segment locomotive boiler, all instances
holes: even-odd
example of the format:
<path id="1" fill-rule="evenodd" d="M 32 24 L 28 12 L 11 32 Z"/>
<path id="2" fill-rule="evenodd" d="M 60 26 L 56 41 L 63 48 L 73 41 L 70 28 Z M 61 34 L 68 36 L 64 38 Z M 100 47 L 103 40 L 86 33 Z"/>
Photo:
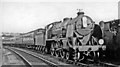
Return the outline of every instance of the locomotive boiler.
<path id="1" fill-rule="evenodd" d="M 79 61 L 83 60 L 88 57 L 91 58 L 99 57 L 101 53 L 100 52 L 105 50 L 106 46 L 104 45 L 102 44 L 104 44 L 104 40 L 102 38 L 102 31 L 99 25 L 95 24 L 95 22 L 88 16 L 84 15 L 84 12 L 78 12 L 77 15 L 77 17 L 73 18 L 64 18 L 63 21 L 54 22 L 50 24 L 45 27 L 46 33 L 45 31 L 46 39 L 45 37 L 46 42 L 47 52 L 50 53 L 50 54 L 58 57 L 59 56 L 63 58 L 69 59 L 73 59 L 78 61 L 79 59 Z"/>

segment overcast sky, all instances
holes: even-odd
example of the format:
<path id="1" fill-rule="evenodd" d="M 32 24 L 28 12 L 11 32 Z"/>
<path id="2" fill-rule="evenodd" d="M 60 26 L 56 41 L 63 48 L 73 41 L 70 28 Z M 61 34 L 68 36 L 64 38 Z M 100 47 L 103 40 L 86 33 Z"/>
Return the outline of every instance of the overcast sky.
<path id="1" fill-rule="evenodd" d="M 0 32 L 19 32 L 17 33 L 28 32 L 34 30 L 38 28 L 42 28 L 46 25 L 50 23 L 55 21 L 59 21 L 63 19 L 65 17 L 75 17 L 77 12 L 77 9 L 83 9 L 84 13 L 89 16 L 97 23 L 102 20 L 105 21 L 116 19 L 118 18 L 118 0 L 98 0 L 100 1 L 94 0 L 56 0 L 37 0 L 0 0 Z"/>

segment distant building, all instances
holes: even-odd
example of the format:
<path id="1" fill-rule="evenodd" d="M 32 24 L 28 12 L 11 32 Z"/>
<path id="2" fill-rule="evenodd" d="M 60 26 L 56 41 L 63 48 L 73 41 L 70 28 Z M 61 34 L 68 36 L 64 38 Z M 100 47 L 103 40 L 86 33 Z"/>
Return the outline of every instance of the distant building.
<path id="1" fill-rule="evenodd" d="M 20 33 L 13 33 L 3 32 L 2 34 L 3 40 L 10 40 L 16 38 L 14 37 L 18 37 L 22 34 Z"/>
<path id="2" fill-rule="evenodd" d="M 120 0 L 118 3 L 118 19 L 120 19 Z"/>
<path id="3" fill-rule="evenodd" d="M 4 44 L 15 43 L 13 42 L 17 39 L 15 38 L 18 37 L 23 33 L 12 33 L 6 32 L 2 32 L 2 43 Z"/>
<path id="4" fill-rule="evenodd" d="M 2 36 L 11 37 L 18 36 L 22 34 L 23 33 L 12 33 L 6 32 L 2 32 Z"/>

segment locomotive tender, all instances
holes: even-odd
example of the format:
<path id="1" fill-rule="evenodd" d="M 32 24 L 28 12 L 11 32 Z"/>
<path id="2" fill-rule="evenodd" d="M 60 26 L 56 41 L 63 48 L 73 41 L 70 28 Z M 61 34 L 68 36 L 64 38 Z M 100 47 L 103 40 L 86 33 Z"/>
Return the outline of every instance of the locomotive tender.
<path id="1" fill-rule="evenodd" d="M 99 53 L 102 51 L 105 51 L 106 47 L 104 44 L 104 41 L 102 35 L 102 31 L 100 26 L 96 24 L 95 23 L 90 17 L 85 15 L 84 12 L 78 12 L 77 15 L 77 17 L 73 18 L 64 18 L 63 21 L 60 21 L 54 22 L 50 24 L 46 25 L 45 29 L 42 29 L 42 28 L 20 35 L 19 39 L 15 40 L 15 41 L 19 40 L 20 43 L 19 44 L 17 43 L 13 44 L 14 46 L 18 44 L 20 48 L 20 46 L 34 49 L 38 50 L 42 50 L 40 51 L 48 53 L 57 57 L 60 56 L 62 58 L 71 59 L 75 59 L 73 60 L 79 61 L 84 60 L 84 59 L 89 57 L 90 58 L 94 58 L 99 57 L 103 54 Z"/>

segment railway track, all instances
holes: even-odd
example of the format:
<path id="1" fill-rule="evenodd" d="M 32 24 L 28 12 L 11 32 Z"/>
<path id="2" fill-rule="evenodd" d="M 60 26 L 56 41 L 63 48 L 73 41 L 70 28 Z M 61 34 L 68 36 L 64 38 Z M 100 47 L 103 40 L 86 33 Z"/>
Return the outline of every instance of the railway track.
<path id="1" fill-rule="evenodd" d="M 45 56 L 41 55 L 40 54 L 29 51 L 23 50 L 23 49 L 9 48 L 5 48 L 8 49 L 14 52 L 20 56 L 24 58 L 23 59 L 27 62 L 29 67 L 33 67 L 40 66 L 45 67 L 43 66 L 48 67 L 67 67 L 65 66 L 72 67 L 79 67 L 77 66 L 76 66 L 68 64 L 58 61 L 53 60 L 53 58 L 49 58 Z"/>
<path id="2" fill-rule="evenodd" d="M 45 66 L 49 67 L 51 66 L 52 67 L 58 67 L 57 64 L 51 62 L 40 57 L 33 55 L 29 53 L 18 50 L 14 49 L 10 49 L 10 48 L 8 49 L 14 52 L 21 57 L 22 57 L 22 59 L 26 62 L 28 67 L 33 67 L 40 66 L 47 67 Z"/>
<path id="3" fill-rule="evenodd" d="M 100 61 L 96 62 L 93 61 L 95 60 L 87 60 L 86 63 L 80 62 L 76 62 L 71 60 L 67 60 L 63 58 L 60 57 L 50 56 L 53 57 L 59 60 L 60 61 L 71 64 L 76 65 L 82 67 L 119 67 L 119 65 L 117 65 L 110 63 Z M 40 51 L 32 50 L 31 51 L 39 53 L 42 53 Z"/>
<path id="4" fill-rule="evenodd" d="M 119 65 L 116 65 L 114 64 L 101 61 L 98 61 L 95 63 L 94 60 L 86 60 L 88 61 L 96 64 L 96 65 L 104 67 L 119 67 Z"/>
<path id="5" fill-rule="evenodd" d="M 100 61 L 96 63 L 97 62 L 86 60 L 88 61 L 82 62 L 75 62 L 71 60 L 67 60 L 62 58 L 58 58 L 59 60 L 64 62 L 76 65 L 82 67 L 118 67 L 118 65 L 110 64 L 111 63 L 100 62 Z"/>
<path id="6" fill-rule="evenodd" d="M 56 58 L 55 56 L 50 56 L 53 57 L 59 60 L 60 61 L 71 64 L 76 65 L 82 67 L 119 67 L 119 65 L 117 65 L 110 63 L 100 61 L 96 62 L 98 63 L 94 62 L 94 60 L 89 60 L 85 61 L 88 63 L 76 62 L 71 60 L 67 60 L 63 58 L 59 57 Z M 31 51 L 39 53 L 42 53 L 40 51 L 32 50 Z"/>
<path id="7" fill-rule="evenodd" d="M 25 58 L 18 54 L 8 49 L 3 49 L 3 59 L 2 64 L 3 62 L 2 67 L 17 67 L 15 66 L 19 67 L 21 66 L 24 67 L 31 67 L 28 65 L 30 65 L 25 59 Z"/>
<path id="8" fill-rule="evenodd" d="M 100 61 L 96 63 L 93 60 L 88 60 L 85 63 L 82 63 L 82 62 L 76 62 L 71 60 L 67 60 L 63 58 L 60 58 L 60 57 L 50 56 L 50 55 L 47 55 L 46 57 L 50 56 L 50 57 L 52 57 L 60 61 L 66 63 L 66 64 L 72 64 L 73 66 L 71 66 L 72 67 L 74 66 L 75 67 L 75 66 L 80 66 L 80 67 L 118 67 L 118 65 L 110 64 L 110 63 L 101 62 Z M 38 55 L 38 53 L 36 53 L 36 51 L 31 52 L 31 51 L 29 53 L 35 54 L 33 54 L 39 56 L 43 54 L 40 54 Z M 15 48 L 15 49 L 18 49 L 23 51 L 28 51 L 28 50 L 23 50 L 23 49 Z M 57 67 L 58 65 L 52 65 L 54 66 Z M 49 60 L 51 63 L 52 61 Z M 67 66 L 70 67 L 70 65 Z M 61 66 L 63 67 L 64 65 Z M 44 56 L 45 57 L 45 56 Z M 55 62 L 56 63 L 56 62 Z"/>

